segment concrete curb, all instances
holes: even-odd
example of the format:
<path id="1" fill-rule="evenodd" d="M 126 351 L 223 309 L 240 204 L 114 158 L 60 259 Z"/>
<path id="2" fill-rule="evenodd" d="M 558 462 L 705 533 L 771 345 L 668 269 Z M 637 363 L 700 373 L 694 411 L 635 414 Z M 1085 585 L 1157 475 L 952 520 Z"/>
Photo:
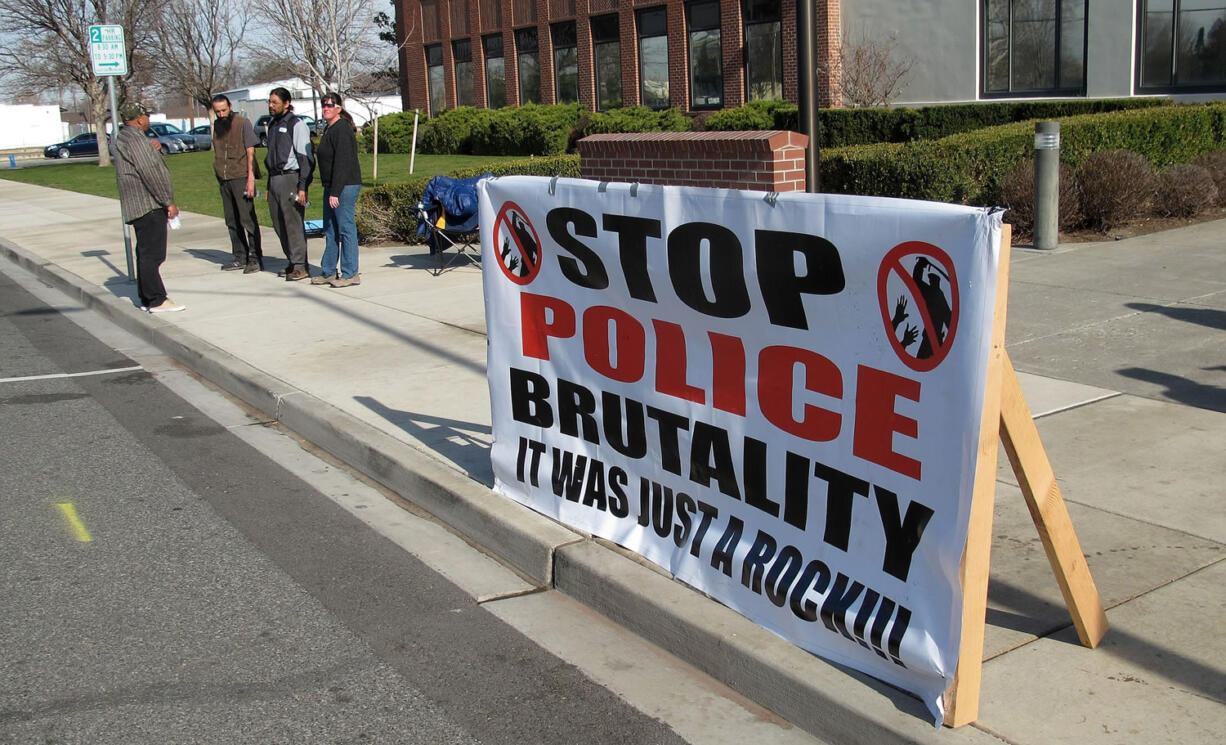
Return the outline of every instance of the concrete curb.
<path id="1" fill-rule="evenodd" d="M 0 237 L 0 252 L 44 281 L 72 297 L 337 458 L 396 492 L 542 587 L 556 588 L 817 736 L 842 743 L 935 743 L 942 732 L 928 725 L 924 708 L 917 700 L 867 676 L 831 664 L 809 654 L 731 610 L 676 581 L 506 498 L 441 462 L 160 318 L 137 312 L 129 302 Z M 964 727 L 961 739 L 999 742 L 981 731 Z"/>

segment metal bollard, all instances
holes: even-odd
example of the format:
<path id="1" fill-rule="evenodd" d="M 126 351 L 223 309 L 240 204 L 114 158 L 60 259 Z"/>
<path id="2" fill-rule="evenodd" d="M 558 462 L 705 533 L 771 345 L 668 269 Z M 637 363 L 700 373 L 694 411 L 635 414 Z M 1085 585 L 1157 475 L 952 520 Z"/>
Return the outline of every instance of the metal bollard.
<path id="1" fill-rule="evenodd" d="M 1047 250 L 1056 248 L 1058 243 L 1059 207 L 1059 170 L 1060 124 L 1056 120 L 1035 123 L 1034 226 L 1035 248 Z"/>

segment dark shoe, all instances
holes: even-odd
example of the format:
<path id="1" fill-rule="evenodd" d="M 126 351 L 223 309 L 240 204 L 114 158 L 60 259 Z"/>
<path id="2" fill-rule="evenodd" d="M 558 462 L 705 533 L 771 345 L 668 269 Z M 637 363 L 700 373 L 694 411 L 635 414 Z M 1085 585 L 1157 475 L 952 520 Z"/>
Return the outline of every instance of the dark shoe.
<path id="1" fill-rule="evenodd" d="M 220 267 L 222 271 L 230 271 L 241 270 L 245 268 L 245 264 L 237 261 L 234 261 L 229 263 L 225 264 Z"/>
<path id="2" fill-rule="evenodd" d="M 285 275 L 286 281 L 299 281 L 310 278 L 309 272 L 303 269 L 296 269 Z"/>
<path id="3" fill-rule="evenodd" d="M 360 285 L 359 275 L 353 275 L 355 276 L 345 278 L 343 277 L 330 280 L 329 283 L 333 288 L 337 288 Z"/>
<path id="4" fill-rule="evenodd" d="M 257 263 L 249 263 L 245 266 L 243 274 L 259 273 L 263 268 Z"/>

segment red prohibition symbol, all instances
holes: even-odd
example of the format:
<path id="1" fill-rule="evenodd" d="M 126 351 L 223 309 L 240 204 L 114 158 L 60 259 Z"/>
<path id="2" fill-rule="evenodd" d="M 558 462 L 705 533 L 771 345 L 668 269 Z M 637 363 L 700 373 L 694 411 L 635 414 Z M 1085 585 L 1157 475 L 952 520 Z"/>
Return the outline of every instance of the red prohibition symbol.
<path id="1" fill-rule="evenodd" d="M 493 241 L 500 267 L 505 275 L 513 282 L 520 285 L 526 285 L 532 282 L 540 271 L 541 263 L 541 244 L 539 237 L 523 209 L 513 202 L 507 201 L 500 209 L 494 225 Z"/>
<path id="2" fill-rule="evenodd" d="M 918 372 L 926 372 L 935 368 L 944 360 L 953 344 L 960 311 L 958 283 L 953 262 L 947 253 L 935 245 L 919 241 L 907 241 L 892 248 L 883 259 L 878 274 L 878 298 L 885 329 L 894 350 L 904 364 Z"/>

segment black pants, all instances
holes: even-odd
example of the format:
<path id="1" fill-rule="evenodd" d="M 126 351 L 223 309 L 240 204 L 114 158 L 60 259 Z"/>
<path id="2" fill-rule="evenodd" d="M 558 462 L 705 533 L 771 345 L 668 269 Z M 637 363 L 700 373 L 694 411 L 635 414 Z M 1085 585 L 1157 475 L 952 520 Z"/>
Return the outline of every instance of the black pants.
<path id="1" fill-rule="evenodd" d="M 168 214 L 166 208 L 157 208 L 130 222 L 136 234 L 136 247 L 138 282 L 138 293 L 143 307 L 154 307 L 161 304 L 167 297 L 160 273 L 160 266 L 165 261 L 167 249 L 167 224 Z"/>
<path id="2" fill-rule="evenodd" d="M 253 200 L 243 195 L 246 185 L 246 178 L 238 178 L 219 182 L 224 217 L 229 233 L 234 261 L 240 264 L 259 264 L 262 268 L 262 257 L 261 238 Z"/>

